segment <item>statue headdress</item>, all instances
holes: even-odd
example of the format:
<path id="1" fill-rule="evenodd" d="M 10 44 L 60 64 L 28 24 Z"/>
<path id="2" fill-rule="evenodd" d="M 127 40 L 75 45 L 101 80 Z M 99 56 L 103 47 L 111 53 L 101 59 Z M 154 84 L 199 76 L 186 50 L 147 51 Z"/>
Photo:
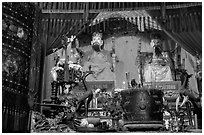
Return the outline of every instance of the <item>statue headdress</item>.
<path id="1" fill-rule="evenodd" d="M 160 40 L 161 42 L 161 44 L 159 46 L 161 49 L 162 45 L 162 44 L 163 39 L 160 33 L 154 33 L 150 35 L 151 41 L 150 42 L 150 46 L 153 47 L 154 47 L 154 42 L 153 44 L 152 40 Z"/>
<path id="2" fill-rule="evenodd" d="M 92 39 L 94 37 L 98 37 L 102 38 L 103 34 L 102 36 L 102 33 L 96 32 L 94 32 L 92 36 Z"/>

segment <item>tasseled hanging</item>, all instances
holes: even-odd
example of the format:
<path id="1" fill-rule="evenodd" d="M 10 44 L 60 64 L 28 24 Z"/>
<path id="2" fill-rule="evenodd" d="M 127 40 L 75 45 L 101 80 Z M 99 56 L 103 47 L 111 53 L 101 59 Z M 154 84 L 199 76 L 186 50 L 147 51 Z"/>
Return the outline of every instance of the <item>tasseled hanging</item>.
<path id="1" fill-rule="evenodd" d="M 178 16 L 176 14 L 174 17 L 174 22 L 175 26 L 174 24 L 175 28 L 175 30 L 174 28 L 175 32 L 178 32 L 179 28 L 178 23 Z"/>
<path id="2" fill-rule="evenodd" d="M 101 32 L 102 31 L 101 26 L 101 22 L 103 21 L 103 17 L 100 21 L 100 19 L 98 19 L 99 25 L 98 23 L 98 28 L 99 30 L 97 31 Z"/>
<path id="3" fill-rule="evenodd" d="M 192 15 L 191 20 L 192 20 L 193 30 L 196 31 L 197 29 L 197 22 L 196 13 L 195 11 Z"/>
<path id="4" fill-rule="evenodd" d="M 168 22 L 169 26 L 168 24 L 168 30 L 170 30 L 171 32 L 172 28 L 172 24 L 171 26 L 172 22 L 171 24 L 172 19 L 171 21 L 171 15 L 169 15 L 168 18 L 169 19 Z"/>
<path id="5" fill-rule="evenodd" d="M 58 2 L 58 10 L 62 10 L 62 2 Z"/>
<path id="6" fill-rule="evenodd" d="M 138 31 L 138 23 L 137 25 L 138 20 L 137 22 L 138 17 L 136 17 L 134 18 L 135 22 L 135 30 Z"/>
<path id="7" fill-rule="evenodd" d="M 183 32 L 184 30 L 184 26 L 183 17 L 184 19 L 183 15 L 180 14 L 179 20 L 180 24 L 179 23 L 180 28 L 180 32 Z"/>
<path id="8" fill-rule="evenodd" d="M 126 22 L 125 20 L 126 24 L 125 22 L 126 26 L 126 28 L 125 26 L 127 32 L 129 29 L 129 18 L 127 17 L 125 18 Z"/>
<path id="9" fill-rule="evenodd" d="M 169 14 L 167 17 L 167 30 L 171 30 L 171 18 Z"/>
<path id="10" fill-rule="evenodd" d="M 59 27 L 60 19 L 55 19 L 55 21 L 53 27 L 55 29 L 53 35 L 54 37 L 57 36 L 58 32 L 59 34 L 58 30 L 59 32 Z"/>
<path id="11" fill-rule="evenodd" d="M 99 2 L 98 5 L 98 9 L 100 9 L 101 11 L 101 6 L 102 2 Z"/>
<path id="12" fill-rule="evenodd" d="M 199 30 L 199 24 L 198 17 L 198 13 L 196 11 L 194 14 L 194 18 L 196 27 L 196 31 Z"/>
<path id="13" fill-rule="evenodd" d="M 43 9 L 43 2 L 39 2 L 39 5 L 40 9 Z"/>
<path id="14" fill-rule="evenodd" d="M 172 15 L 169 15 L 169 30 L 172 31 L 173 31 L 173 24 L 172 21 L 173 23 Z"/>
<path id="15" fill-rule="evenodd" d="M 173 31 L 176 32 L 177 30 L 176 17 L 176 15 L 173 15 Z"/>
<path id="16" fill-rule="evenodd" d="M 150 27 L 150 17 L 148 15 L 146 19 L 147 21 L 147 28 L 149 31 Z"/>
<path id="17" fill-rule="evenodd" d="M 43 2 L 43 10 L 44 8 L 46 11 L 47 6 L 46 8 L 47 4 L 46 2 Z"/>
<path id="18" fill-rule="evenodd" d="M 98 32 L 98 19 L 96 19 L 95 22 L 94 31 L 97 32 Z"/>
<path id="19" fill-rule="evenodd" d="M 188 24 L 188 28 L 189 32 L 192 32 L 192 26 L 191 22 L 192 24 L 191 18 L 191 14 L 190 12 L 187 16 L 188 20 L 187 18 Z"/>
<path id="20" fill-rule="evenodd" d="M 139 30 L 142 31 L 142 17 L 139 16 Z"/>
<path id="21" fill-rule="evenodd" d="M 123 22 L 122 20 L 123 24 L 123 30 L 126 30 L 126 21 L 125 17 L 122 18 Z"/>
<path id="22" fill-rule="evenodd" d="M 127 32 L 129 29 L 129 17 L 125 17 L 125 25 L 126 27 L 125 28 Z"/>
<path id="23" fill-rule="evenodd" d="M 194 13 L 192 13 L 191 16 L 192 29 L 192 31 L 196 31 L 196 21 L 194 15 Z"/>
<path id="24" fill-rule="evenodd" d="M 122 2 L 122 9 L 124 12 L 125 6 L 125 2 Z"/>
<path id="25" fill-rule="evenodd" d="M 51 19 L 52 21 L 50 31 L 51 29 L 51 38 L 53 38 L 56 31 L 55 26 L 57 22 L 57 19 L 53 19 L 55 18 Z"/>
<path id="26" fill-rule="evenodd" d="M 64 5 L 63 9 L 66 10 L 67 10 L 67 2 L 64 2 L 63 5 Z"/>
<path id="27" fill-rule="evenodd" d="M 146 19 L 144 18 L 147 18 L 143 16 L 143 22 L 144 30 L 145 32 L 147 28 L 146 27 Z"/>
<path id="28" fill-rule="evenodd" d="M 132 16 L 130 19 L 131 25 L 130 29 L 133 30 L 134 25 L 134 21 Z"/>
<path id="29" fill-rule="evenodd" d="M 54 36 L 56 36 L 59 32 L 60 27 L 61 19 L 57 19 L 55 27 L 56 30 L 55 31 Z"/>
<path id="30" fill-rule="evenodd" d="M 54 10 L 58 8 L 56 7 L 57 5 L 56 6 L 57 2 L 53 2 L 52 10 L 53 9 Z"/>
<path id="31" fill-rule="evenodd" d="M 71 34 L 73 32 L 75 23 L 76 23 L 76 20 L 74 19 L 72 19 L 71 25 L 72 23 L 71 28 L 72 26 Z"/>
<path id="32" fill-rule="evenodd" d="M 48 28 L 49 33 L 48 35 L 50 39 L 51 38 L 53 33 L 52 29 L 53 19 L 49 19 L 49 30 Z"/>
<path id="33" fill-rule="evenodd" d="M 68 2 L 67 4 L 69 5 L 67 6 L 69 11 L 71 10 L 71 3 L 73 2 Z"/>
<path id="34" fill-rule="evenodd" d="M 73 25 L 72 22 L 73 22 L 72 19 L 68 19 L 68 23 L 67 21 L 68 25 L 69 26 L 65 28 L 67 33 L 68 32 L 69 32 Z"/>
<path id="35" fill-rule="evenodd" d="M 135 19 L 136 21 L 137 29 L 140 30 L 139 17 L 138 15 Z"/>
<path id="36" fill-rule="evenodd" d="M 155 29 L 158 30 L 158 17 L 156 15 L 155 20 Z"/>
<path id="37" fill-rule="evenodd" d="M 119 31 L 121 31 L 122 25 L 122 18 L 118 18 L 118 20 L 117 20 L 119 23 L 119 27 L 120 27 Z"/>
<path id="38" fill-rule="evenodd" d="M 51 10 L 52 4 L 52 2 L 48 2 L 47 9 L 50 10 Z"/>
<path id="39" fill-rule="evenodd" d="M 190 19 L 189 16 L 189 14 L 186 14 L 186 18 L 185 16 L 186 20 L 186 22 L 187 32 L 190 32 L 191 31 L 189 19 Z"/>
<path id="40" fill-rule="evenodd" d="M 83 22 L 81 18 L 79 21 L 79 28 L 81 28 L 77 31 L 79 32 L 80 30 L 84 31 L 83 24 Z"/>
<path id="41" fill-rule="evenodd" d="M 182 19 L 183 24 L 182 22 L 183 28 L 183 32 L 186 31 L 187 31 L 187 29 L 186 18 L 185 14 L 183 14 L 181 19 Z"/>
<path id="42" fill-rule="evenodd" d="M 121 2 L 118 2 L 118 8 L 121 8 Z"/>
<path id="43" fill-rule="evenodd" d="M 110 28 L 109 25 L 110 27 L 109 21 L 111 20 L 107 19 L 106 23 L 106 27 L 108 30 L 109 32 Z"/>
<path id="44" fill-rule="evenodd" d="M 108 20 L 104 19 L 103 20 L 103 32 L 107 31 L 106 30 L 105 27 L 106 29 L 106 21 Z"/>
<path id="45" fill-rule="evenodd" d="M 108 6 L 107 9 L 110 9 L 110 2 L 107 2 Z"/>
<path id="46" fill-rule="evenodd" d="M 79 9 L 80 5 L 79 7 L 79 2 L 76 2 L 76 10 L 80 10 Z"/>
<path id="47" fill-rule="evenodd" d="M 88 34 L 91 33 L 91 28 L 90 24 L 87 28 L 87 32 Z M 90 21 L 90 19 L 87 20 Z"/>
<path id="48" fill-rule="evenodd" d="M 61 31 L 59 30 L 63 27 L 64 19 L 60 19 L 59 28 L 58 26 L 59 31 L 58 29 L 59 33 Z M 58 33 L 57 32 L 57 34 L 58 34 Z"/>

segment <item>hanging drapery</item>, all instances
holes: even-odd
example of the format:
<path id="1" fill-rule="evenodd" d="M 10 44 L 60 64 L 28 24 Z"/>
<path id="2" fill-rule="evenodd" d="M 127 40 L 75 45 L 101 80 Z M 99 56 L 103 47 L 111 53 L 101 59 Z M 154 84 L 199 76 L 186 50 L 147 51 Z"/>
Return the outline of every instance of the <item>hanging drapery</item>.
<path id="1" fill-rule="evenodd" d="M 51 42 L 49 46 L 47 55 L 51 54 L 53 48 L 58 48 L 60 45 L 60 38 L 58 38 L 64 34 L 72 34 L 76 35 L 76 33 L 84 32 L 90 34 L 96 31 L 111 33 L 122 31 L 127 31 L 131 30 L 136 32 L 138 31 L 142 32 L 155 30 L 162 30 L 162 28 L 167 35 L 182 46 L 188 51 L 194 55 L 198 52 L 202 50 L 201 47 L 202 41 L 201 36 L 201 28 L 202 16 L 201 12 L 191 12 L 181 15 L 177 12 L 173 14 L 166 15 L 165 26 L 162 22 L 163 19 L 160 14 L 152 16 L 149 11 L 143 10 L 137 10 L 135 11 L 120 11 L 104 12 L 106 11 L 101 12 L 95 17 L 89 20 L 89 25 L 87 22 L 85 27 L 84 23 L 83 25 L 84 20 L 72 20 L 69 26 L 62 27 L 59 25 L 55 25 L 53 28 L 57 26 L 61 27 L 61 31 L 58 27 L 58 37 L 55 36 L 50 38 L 53 42 Z M 90 8 L 95 8 L 100 5 L 93 5 L 89 4 Z M 190 47 L 194 44 L 195 48 Z M 166 8 L 169 8 L 168 3 Z M 110 2 L 107 6 L 112 4 Z M 55 21 L 54 23 L 59 22 Z M 188 39 L 185 38 L 188 37 Z"/>
<path id="2" fill-rule="evenodd" d="M 117 18 L 118 21 L 120 21 L 122 27 L 123 25 L 126 29 L 125 30 L 129 29 L 131 24 L 134 28 L 135 25 L 139 31 L 143 32 L 148 29 L 154 29 L 161 30 L 161 28 L 151 16 L 149 15 L 147 11 L 143 10 L 139 10 L 135 11 L 124 11 L 106 12 L 102 12 L 98 14 L 98 15 L 93 21 L 90 25 L 96 25 L 104 21 L 105 20 L 110 20 L 116 18 Z M 108 21 L 109 25 L 115 21 Z M 96 21 L 97 20 L 99 21 Z"/>

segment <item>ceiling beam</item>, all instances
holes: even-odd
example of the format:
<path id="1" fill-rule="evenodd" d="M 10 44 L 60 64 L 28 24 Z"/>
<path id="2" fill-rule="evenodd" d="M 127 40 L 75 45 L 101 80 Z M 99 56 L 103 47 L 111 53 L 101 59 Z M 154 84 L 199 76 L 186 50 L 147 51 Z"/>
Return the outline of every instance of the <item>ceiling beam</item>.
<path id="1" fill-rule="evenodd" d="M 85 8 L 88 7 L 89 13 L 109 12 L 118 11 L 126 11 L 143 10 L 160 10 L 161 8 L 162 1 L 161 4 L 156 4 L 155 6 L 152 2 L 152 5 L 151 3 L 140 6 L 132 4 L 132 6 L 123 7 L 115 6 L 112 8 L 102 7 L 96 8 L 91 6 L 90 8 L 89 4 L 90 6 L 90 2 L 84 2 L 80 4 L 84 5 L 79 7 L 79 6 L 75 8 L 67 7 L 67 9 L 61 7 L 65 7 L 63 6 L 59 7 L 53 6 L 52 7 L 52 8 L 44 6 L 41 5 L 43 4 L 37 3 L 37 5 L 42 8 L 41 12 L 46 14 L 47 13 L 51 14 L 62 13 L 60 14 L 67 13 L 71 14 L 74 13 L 84 13 Z M 177 4 L 173 2 L 166 2 L 166 9 L 176 9 L 192 7 L 198 6 L 202 6 L 202 2 L 181 2 L 178 4 Z M 104 4 L 99 4 L 100 6 Z M 138 4 L 141 3 L 143 2 L 139 2 Z M 63 3 L 66 4 L 66 2 Z M 111 2 L 106 2 L 109 3 Z M 57 3 L 53 4 L 54 5 Z M 116 1 L 115 3 L 117 3 Z M 137 2 L 135 3 L 137 4 Z M 69 5 L 71 5 L 70 3 Z"/>

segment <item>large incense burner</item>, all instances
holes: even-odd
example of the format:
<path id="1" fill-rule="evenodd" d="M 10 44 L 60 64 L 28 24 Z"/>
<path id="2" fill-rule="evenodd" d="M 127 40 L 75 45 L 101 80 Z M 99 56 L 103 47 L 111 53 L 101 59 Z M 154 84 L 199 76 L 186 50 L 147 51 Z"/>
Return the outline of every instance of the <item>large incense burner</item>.
<path id="1" fill-rule="evenodd" d="M 148 128 L 148 125 L 152 125 L 150 126 L 154 128 L 162 127 L 163 120 L 162 103 L 162 99 L 163 95 L 161 90 L 153 89 L 149 89 L 140 88 L 136 89 L 129 89 L 121 91 L 122 100 L 123 104 L 124 114 L 124 126 L 126 126 L 129 128 L 133 127 L 140 128 Z"/>

